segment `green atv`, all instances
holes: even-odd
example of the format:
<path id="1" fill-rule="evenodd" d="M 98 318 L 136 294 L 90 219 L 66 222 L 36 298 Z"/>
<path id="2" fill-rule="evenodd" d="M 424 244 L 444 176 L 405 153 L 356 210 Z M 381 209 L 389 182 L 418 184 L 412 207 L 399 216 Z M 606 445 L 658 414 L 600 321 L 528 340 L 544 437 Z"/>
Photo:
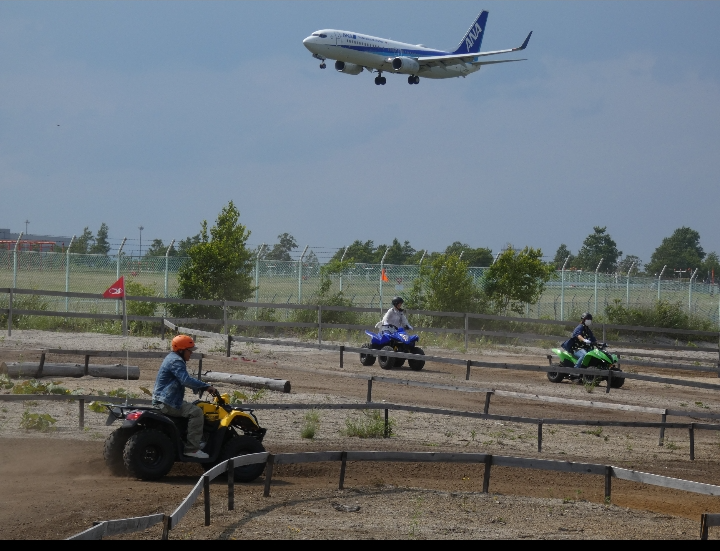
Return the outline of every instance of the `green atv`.
<path id="1" fill-rule="evenodd" d="M 619 356 L 606 350 L 607 342 L 593 345 L 585 345 L 584 347 L 587 351 L 577 375 L 554 372 L 548 372 L 547 377 L 550 382 L 561 383 L 564 379 L 577 380 L 581 379 L 586 384 L 596 384 L 602 381 L 607 381 L 607 377 L 593 375 L 592 372 L 598 370 L 618 372 L 622 371 L 619 366 Z M 552 349 L 552 351 L 558 358 L 560 367 L 573 368 L 578 360 L 569 352 L 561 347 Z M 625 377 L 612 377 L 610 388 L 621 388 L 625 381 Z"/>

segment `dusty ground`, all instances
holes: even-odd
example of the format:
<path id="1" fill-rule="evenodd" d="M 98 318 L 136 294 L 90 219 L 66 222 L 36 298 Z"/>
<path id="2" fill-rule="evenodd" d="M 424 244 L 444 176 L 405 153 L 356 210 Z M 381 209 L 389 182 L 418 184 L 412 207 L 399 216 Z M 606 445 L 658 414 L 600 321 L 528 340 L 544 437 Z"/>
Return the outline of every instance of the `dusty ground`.
<path id="1" fill-rule="evenodd" d="M 490 537 L 595 538 L 647 538 L 696 537 L 701 512 L 720 512 L 720 500 L 614 480 L 612 506 L 603 505 L 603 480 L 599 477 L 493 468 L 490 496 L 481 494 L 482 467 L 453 465 L 377 464 L 349 464 L 345 492 L 337 492 L 338 464 L 276 467 L 272 498 L 262 499 L 261 482 L 241 487 L 234 512 L 226 512 L 220 484 L 213 500 L 213 525 L 203 527 L 201 501 L 171 536 L 201 538 L 486 538 Z M 111 429 L 104 426 L 105 415 L 86 411 L 86 431 L 77 431 L 77 403 L 29 401 L 0 404 L 0 472 L 4 480 L 0 497 L 0 538 L 65 537 L 93 525 L 91 521 L 172 511 L 201 475 L 198 467 L 180 465 L 159 484 L 111 477 L 102 463 L 102 442 Z M 313 441 L 300 438 L 304 412 L 258 411 L 261 423 L 269 429 L 265 443 L 270 452 L 363 449 L 419 451 L 467 451 L 537 457 L 536 426 L 399 412 L 391 413 L 396 433 L 391 439 L 363 440 L 342 436 L 346 420 L 362 413 L 320 411 L 320 428 Z M 610 464 L 720 485 L 719 432 L 696 432 L 696 461 L 689 462 L 687 430 L 668 430 L 669 445 L 658 447 L 654 430 L 609 428 L 598 431 L 545 425 L 542 457 Z M 701 411 L 720 411 L 720 399 L 711 391 L 632 381 L 607 395 L 601 386 L 589 395 L 583 386 L 548 383 L 543 374 L 474 368 L 471 382 L 465 383 L 463 367 L 429 363 L 421 373 L 400 369 L 389 373 L 361 366 L 354 355 L 347 354 L 344 372 L 381 374 L 424 381 L 459 384 L 589 400 Z M 364 403 L 366 390 L 365 381 L 305 371 L 311 369 L 339 372 L 338 354 L 305 349 L 249 345 L 233 348 L 233 358 L 204 359 L 203 369 L 290 379 L 292 394 L 268 392 L 254 398 L 263 403 Z M 164 349 L 168 343 L 152 339 L 16 331 L 0 341 L 0 361 L 31 360 L 39 356 L 30 349 L 46 348 L 114 350 L 129 349 Z M 653 416 L 493 397 L 490 413 L 546 418 L 660 420 Z M 477 411 L 483 408 L 484 395 L 374 384 L 373 400 Z M 89 392 L 127 387 L 142 396 L 141 387 L 152 388 L 159 360 L 130 360 L 141 368 L 141 381 L 129 382 L 84 378 L 59 381 L 67 388 Z M 544 365 L 546 350 L 493 347 L 463 353 L 429 349 L 425 353 L 512 363 Z M 58 420 L 56 431 L 46 434 L 28 433 L 18 427 L 23 410 L 50 414 Z M 221 340 L 203 339 L 200 350 L 219 355 L 224 348 Z M 359 505 L 359 512 L 337 511 L 332 503 Z M 82 362 L 80 357 L 54 356 L 47 361 Z M 657 373 L 687 378 L 689 374 L 664 370 Z M 19 495 L 43 495 L 41 500 L 18 499 Z M 139 536 L 157 537 L 159 527 Z M 224 387 L 229 391 L 239 390 L 252 397 L 252 390 Z"/>

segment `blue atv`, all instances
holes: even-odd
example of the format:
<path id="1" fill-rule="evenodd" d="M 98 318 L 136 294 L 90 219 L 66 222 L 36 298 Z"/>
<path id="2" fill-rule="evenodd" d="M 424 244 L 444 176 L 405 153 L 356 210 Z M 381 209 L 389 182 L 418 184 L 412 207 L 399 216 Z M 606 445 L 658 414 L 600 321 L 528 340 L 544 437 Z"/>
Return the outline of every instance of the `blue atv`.
<path id="1" fill-rule="evenodd" d="M 363 344 L 362 348 L 414 354 L 420 355 L 424 355 L 424 351 L 415 345 L 419 340 L 419 335 L 409 335 L 401 328 L 391 333 L 380 333 L 376 334 L 366 330 L 366 334 L 371 338 L 370 344 Z M 377 356 L 381 368 L 387 370 L 404 365 L 406 359 L 379 355 Z M 376 360 L 376 356 L 372 354 L 360 353 L 360 361 L 363 366 L 373 366 Z M 425 360 L 409 359 L 408 362 L 410 368 L 415 371 L 422 370 L 425 364 Z"/>

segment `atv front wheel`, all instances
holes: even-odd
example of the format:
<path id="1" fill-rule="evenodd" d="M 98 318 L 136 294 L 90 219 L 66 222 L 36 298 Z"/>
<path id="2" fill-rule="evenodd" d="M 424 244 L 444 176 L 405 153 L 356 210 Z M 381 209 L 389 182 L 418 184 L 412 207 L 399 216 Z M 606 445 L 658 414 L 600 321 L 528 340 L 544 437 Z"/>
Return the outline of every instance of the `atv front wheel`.
<path id="1" fill-rule="evenodd" d="M 423 369 L 425 362 L 424 360 L 409 359 L 408 362 L 410 368 L 415 371 L 419 371 Z M 424 350 L 418 347 L 413 347 L 409 353 L 420 355 L 424 355 Z"/>
<path id="2" fill-rule="evenodd" d="M 174 444 L 166 434 L 158 430 L 146 429 L 135 433 L 128 440 L 123 453 L 123 460 L 125 467 L 130 475 L 142 480 L 157 480 L 166 475 L 172 467 L 176 457 Z"/>
<path id="3" fill-rule="evenodd" d="M 378 358 L 380 367 L 385 370 L 389 370 L 393 368 L 395 364 L 395 358 L 386 356 L 379 356 Z M 390 352 L 394 352 L 393 348 L 389 346 L 384 346 L 381 350 Z"/>
<path id="4" fill-rule="evenodd" d="M 109 435 L 106 440 L 104 446 L 103 455 L 106 465 L 113 475 L 120 476 L 125 476 L 128 474 L 123 463 L 123 452 L 128 440 L 133 435 L 134 429 L 118 428 Z"/>
<path id="5" fill-rule="evenodd" d="M 621 388 L 624 384 L 626 379 L 623 377 L 616 377 L 614 374 L 617 371 L 613 370 L 613 378 L 612 376 L 610 388 L 617 389 Z M 617 370 L 618 373 L 622 370 Z"/>
<path id="6" fill-rule="evenodd" d="M 231 458 L 249 454 L 262 453 L 266 451 L 261 442 L 250 436 L 245 435 L 241 436 L 235 436 L 226 443 L 221 450 L 219 462 L 220 463 Z M 261 476 L 265 468 L 265 462 L 236 467 L 234 470 L 234 478 L 236 482 L 251 482 Z M 203 468 L 207 470 L 214 465 L 209 465 L 203 464 Z"/>
<path id="7" fill-rule="evenodd" d="M 376 360 L 376 356 L 362 353 L 360 353 L 360 361 L 361 365 L 366 366 L 370 366 L 374 365 Z M 371 345 L 364 344 L 360 347 L 366 349 L 371 349 Z"/>

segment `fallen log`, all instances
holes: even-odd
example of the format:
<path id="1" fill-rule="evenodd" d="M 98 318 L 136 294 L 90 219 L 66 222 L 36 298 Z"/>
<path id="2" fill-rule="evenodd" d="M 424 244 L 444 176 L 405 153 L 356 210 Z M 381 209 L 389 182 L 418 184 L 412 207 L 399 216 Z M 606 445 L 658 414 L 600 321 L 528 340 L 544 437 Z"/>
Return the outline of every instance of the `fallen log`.
<path id="1" fill-rule="evenodd" d="M 290 393 L 291 385 L 290 381 L 279 379 L 275 379 L 218 372 L 208 372 L 202 375 L 203 380 L 209 382 L 219 382 L 235 384 L 242 386 L 247 386 L 253 388 L 264 388 L 285 393 Z"/>
<path id="2" fill-rule="evenodd" d="M 86 373 L 84 364 L 56 363 L 44 362 L 41 377 L 51 377 L 56 378 L 69 377 L 78 378 L 87 375 L 100 378 L 121 379 L 139 380 L 140 370 L 138 366 L 126 366 L 121 364 L 107 365 L 88 364 Z M 0 374 L 5 374 L 12 378 L 33 378 L 37 376 L 40 364 L 35 362 L 12 362 L 10 363 L 0 363 Z"/>

